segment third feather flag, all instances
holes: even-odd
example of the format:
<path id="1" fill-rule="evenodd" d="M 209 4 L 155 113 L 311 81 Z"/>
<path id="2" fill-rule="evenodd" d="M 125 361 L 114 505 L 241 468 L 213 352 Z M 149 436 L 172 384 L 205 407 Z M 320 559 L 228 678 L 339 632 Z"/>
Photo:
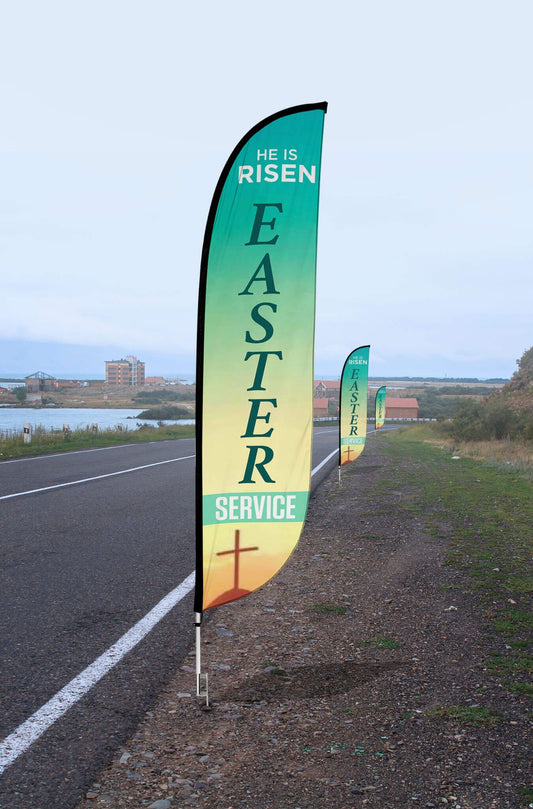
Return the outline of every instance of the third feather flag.
<path id="1" fill-rule="evenodd" d="M 317 229 L 323 127 L 326 103 L 297 106 L 272 115 L 252 128 L 235 148 L 220 177 L 210 209 L 203 246 L 199 298 L 197 365 L 196 588 L 194 610 L 198 613 L 249 594 L 273 577 L 294 550 L 303 526 L 309 497 L 313 418 L 313 369 Z"/>
<path id="2" fill-rule="evenodd" d="M 382 427 L 385 423 L 386 407 L 386 386 L 382 386 L 377 391 L 375 399 L 375 428 L 376 430 Z"/>
<path id="3" fill-rule="evenodd" d="M 339 467 L 356 459 L 363 452 L 367 430 L 367 406 L 369 345 L 356 348 L 347 358 L 344 365 L 341 378 L 339 430 Z"/>

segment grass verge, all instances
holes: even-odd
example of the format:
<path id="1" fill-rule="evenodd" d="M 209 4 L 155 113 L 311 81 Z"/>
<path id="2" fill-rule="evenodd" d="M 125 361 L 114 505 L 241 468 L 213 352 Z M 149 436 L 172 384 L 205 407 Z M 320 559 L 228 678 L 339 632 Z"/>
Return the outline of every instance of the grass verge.
<path id="1" fill-rule="evenodd" d="M 0 461 L 12 458 L 85 449 L 98 448 L 122 444 L 193 437 L 195 433 L 194 425 L 163 425 L 157 426 L 150 426 L 144 425 L 136 430 L 121 430 L 116 428 L 94 431 L 90 428 L 69 431 L 57 430 L 50 430 L 39 426 L 33 431 L 31 443 L 25 445 L 23 433 L 6 436 L 0 435 Z"/>
<path id="2" fill-rule="evenodd" d="M 533 696 L 533 503 L 530 471 L 489 457 L 484 460 L 457 455 L 457 450 L 436 442 L 433 434 L 427 427 L 417 426 L 388 434 L 383 443 L 387 452 L 395 458 L 396 473 L 401 475 L 409 496 L 395 507 L 425 516 L 428 530 L 435 535 L 449 537 L 447 563 L 465 573 L 471 589 L 479 598 L 492 634 L 497 641 L 495 651 L 486 662 L 487 669 L 499 678 L 503 685 L 511 691 L 527 696 Z M 380 487 L 392 486 L 391 480 L 381 482 Z"/>
<path id="3" fill-rule="evenodd" d="M 473 726 L 492 725 L 502 720 L 500 715 L 489 709 L 478 706 L 449 706 L 447 707 L 438 707 L 426 712 L 426 716 L 433 719 L 449 719 L 460 725 Z"/>
<path id="4" fill-rule="evenodd" d="M 317 613 L 326 615 L 330 614 L 339 615 L 344 615 L 347 611 L 345 607 L 340 606 L 331 604 L 316 604 L 311 607 L 312 611 Z"/>

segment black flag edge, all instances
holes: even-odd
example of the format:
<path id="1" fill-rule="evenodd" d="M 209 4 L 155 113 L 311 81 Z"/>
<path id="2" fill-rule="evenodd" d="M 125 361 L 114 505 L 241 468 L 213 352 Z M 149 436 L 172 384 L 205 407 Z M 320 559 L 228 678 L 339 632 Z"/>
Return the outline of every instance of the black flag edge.
<path id="1" fill-rule="evenodd" d="M 208 214 L 204 236 L 201 258 L 198 301 L 196 357 L 196 402 L 195 425 L 196 447 L 195 500 L 195 537 L 196 559 L 194 613 L 203 613 L 203 516 L 202 507 L 203 407 L 204 363 L 205 302 L 209 254 L 215 218 L 223 188 L 236 158 L 248 141 L 258 132 L 274 121 L 297 113 L 318 110 L 327 112 L 328 102 L 320 102 L 295 106 L 284 109 L 265 118 L 252 127 L 241 139 L 231 153 L 221 173 L 214 192 Z"/>

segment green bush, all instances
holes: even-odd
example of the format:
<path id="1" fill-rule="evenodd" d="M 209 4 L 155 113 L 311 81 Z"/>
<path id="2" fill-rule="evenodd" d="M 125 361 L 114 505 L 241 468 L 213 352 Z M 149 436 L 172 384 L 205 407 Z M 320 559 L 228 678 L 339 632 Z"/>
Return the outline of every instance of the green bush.
<path id="1" fill-rule="evenodd" d="M 456 440 L 482 440 L 483 436 L 483 426 L 482 405 L 478 402 L 469 399 L 456 402 L 455 414 L 453 420 L 443 425 L 442 430 Z"/>
<path id="2" fill-rule="evenodd" d="M 506 404 L 496 399 L 492 400 L 488 399 L 484 406 L 483 418 L 485 430 L 485 437 L 489 439 L 495 439 L 500 440 L 512 437 L 517 437 L 518 417 Z"/>
<path id="3" fill-rule="evenodd" d="M 530 414 L 524 412 L 517 414 L 501 399 L 496 397 L 487 399 L 483 402 L 476 402 L 469 399 L 457 402 L 453 420 L 442 425 L 442 430 L 448 435 L 456 440 L 463 441 L 501 440 L 510 439 L 533 440 L 533 420 Z"/>

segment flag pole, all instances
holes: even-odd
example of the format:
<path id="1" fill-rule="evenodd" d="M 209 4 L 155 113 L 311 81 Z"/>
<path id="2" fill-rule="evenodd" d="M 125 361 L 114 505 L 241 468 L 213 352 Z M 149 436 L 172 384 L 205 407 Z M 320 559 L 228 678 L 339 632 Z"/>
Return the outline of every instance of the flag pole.
<path id="1" fill-rule="evenodd" d="M 342 414 L 342 374 L 341 376 L 341 381 L 339 391 L 339 405 L 338 409 L 339 417 L 338 440 L 339 455 L 338 462 L 338 482 L 339 488 L 341 485 L 341 477 L 342 455 L 341 433 L 342 425 L 342 420 L 341 422 Z"/>
<path id="2" fill-rule="evenodd" d="M 202 675 L 201 670 L 201 633 L 202 613 L 195 612 L 196 644 L 196 695 L 198 698 L 205 697 L 205 706 L 209 708 L 208 679 L 208 674 L 206 673 Z M 202 692 L 202 678 L 204 678 L 205 686 L 204 692 Z"/>

